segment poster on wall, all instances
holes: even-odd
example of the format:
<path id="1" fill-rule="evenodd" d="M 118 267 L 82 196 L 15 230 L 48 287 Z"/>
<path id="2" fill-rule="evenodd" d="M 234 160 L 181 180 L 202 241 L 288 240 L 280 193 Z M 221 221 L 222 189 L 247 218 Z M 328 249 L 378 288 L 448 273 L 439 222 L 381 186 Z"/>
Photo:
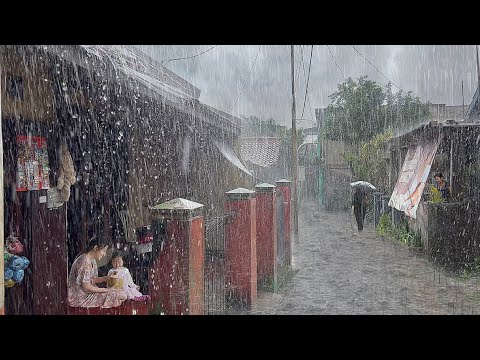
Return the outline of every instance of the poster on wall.
<path id="1" fill-rule="evenodd" d="M 40 137 L 21 135 L 17 135 L 17 142 L 18 155 L 17 164 L 17 191 L 23 191 L 49 189 L 49 174 L 50 170 L 48 162 L 47 143 L 45 137 Z"/>
<path id="2" fill-rule="evenodd" d="M 388 205 L 402 211 L 408 216 L 415 219 L 416 217 L 416 211 L 420 202 L 423 191 L 430 172 L 431 166 L 438 146 L 438 142 L 431 142 L 433 143 L 420 144 L 409 148 L 406 155 L 401 171 Z"/>

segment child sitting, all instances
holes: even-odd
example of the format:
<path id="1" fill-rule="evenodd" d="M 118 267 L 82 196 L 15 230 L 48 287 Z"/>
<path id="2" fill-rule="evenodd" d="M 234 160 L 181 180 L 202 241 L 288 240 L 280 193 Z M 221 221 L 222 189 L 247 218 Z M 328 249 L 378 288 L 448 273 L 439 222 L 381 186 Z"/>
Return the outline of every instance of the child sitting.
<path id="1" fill-rule="evenodd" d="M 134 283 L 130 272 L 127 268 L 123 266 L 123 259 L 121 253 L 114 253 L 111 260 L 112 267 L 107 274 L 110 278 L 108 285 L 110 287 L 117 287 L 122 290 L 127 294 L 127 298 L 131 300 L 141 301 L 146 300 L 150 297 L 147 295 L 143 295 L 139 290 L 139 286 Z"/>

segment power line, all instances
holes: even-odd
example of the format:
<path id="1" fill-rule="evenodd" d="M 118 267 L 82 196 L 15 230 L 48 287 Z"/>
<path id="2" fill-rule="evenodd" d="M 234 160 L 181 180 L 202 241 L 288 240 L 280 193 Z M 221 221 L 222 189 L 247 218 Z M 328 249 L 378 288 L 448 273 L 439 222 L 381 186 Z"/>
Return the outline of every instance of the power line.
<path id="1" fill-rule="evenodd" d="M 344 73 L 336 61 L 334 57 L 332 52 L 331 51 L 329 46 L 327 44 L 327 47 L 334 62 L 336 66 L 337 66 L 341 73 L 343 78 L 345 79 L 345 77 Z"/>
<path id="2" fill-rule="evenodd" d="M 220 45 L 216 45 L 198 54 L 192 56 L 177 58 L 175 58 L 167 60 L 162 60 L 161 63 L 164 66 L 166 66 L 166 64 L 172 61 L 187 59 L 193 58 L 201 55 L 213 49 Z"/>
<path id="3" fill-rule="evenodd" d="M 230 113 L 231 113 L 240 97 L 243 92 L 248 81 L 250 77 L 250 75 L 252 71 L 258 56 L 261 46 L 262 45 L 260 45 L 257 52 L 256 56 L 253 62 L 249 73 L 247 77 L 247 79 L 244 83 L 243 87 L 235 101 L 230 111 Z"/>
<path id="4" fill-rule="evenodd" d="M 300 45 L 300 49 L 299 51 L 301 60 L 302 61 L 298 62 L 298 67 L 296 71 L 296 73 L 297 73 L 301 72 L 299 71 L 301 67 L 303 64 L 303 45 Z M 296 79 L 296 84 L 295 84 L 299 90 L 300 77 L 298 76 Z M 305 78 L 305 73 L 304 76 Z"/>
<path id="5" fill-rule="evenodd" d="M 395 86 L 399 89 L 405 93 L 405 91 L 388 78 L 373 64 L 362 54 L 352 45 L 351 45 L 354 50 L 360 55 L 371 65 L 386 79 Z"/>
<path id="6" fill-rule="evenodd" d="M 316 119 L 316 117 L 313 110 L 311 105 L 310 94 L 307 94 L 307 99 L 312 118 L 311 117 L 312 121 L 311 119 L 312 123 L 312 125 L 315 125 Z"/>
<path id="7" fill-rule="evenodd" d="M 313 49 L 313 45 L 311 45 L 311 49 L 309 65 L 308 75 L 306 85 L 304 101 L 301 118 L 303 118 L 304 110 L 305 108 L 308 91 L 309 78 L 310 74 L 312 58 Z M 302 58 L 303 60 L 303 55 Z"/>
<path id="8" fill-rule="evenodd" d="M 301 61 L 303 72 L 306 88 L 308 87 L 307 82 L 307 76 L 305 70 L 305 66 L 303 58 L 303 51 L 302 49 L 301 56 Z M 308 91 L 306 94 L 308 102 L 312 117 L 312 125 L 316 124 L 315 123 L 315 115 L 311 106 L 310 95 L 309 97 Z M 303 118 L 303 112 L 302 110 L 302 114 L 301 118 Z M 313 47 L 312 50 L 313 52 Z M 305 104 L 305 102 L 303 103 Z M 303 106 L 305 107 L 305 105 Z M 310 71 L 309 72 L 310 74 Z"/>
<path id="9" fill-rule="evenodd" d="M 300 54 L 300 60 L 297 67 L 296 73 L 300 73 L 300 68 L 302 68 L 305 88 L 307 88 L 307 77 L 305 67 L 304 59 L 303 55 L 304 51 L 303 52 L 304 45 L 300 45 L 299 56 Z M 301 79 L 300 81 L 300 76 L 297 76 L 295 80 L 295 84 L 296 88 L 300 89 L 300 85 Z M 307 98 L 309 102 L 310 111 L 311 111 L 313 115 L 313 111 L 311 108 L 309 96 L 308 91 L 307 94 Z M 301 117 L 300 119 L 297 119 L 297 121 L 301 121 Z M 314 114 L 312 118 L 312 119 L 315 118 Z M 302 112 L 302 118 L 303 116 L 303 110 Z M 304 103 L 305 105 L 305 100 Z"/>

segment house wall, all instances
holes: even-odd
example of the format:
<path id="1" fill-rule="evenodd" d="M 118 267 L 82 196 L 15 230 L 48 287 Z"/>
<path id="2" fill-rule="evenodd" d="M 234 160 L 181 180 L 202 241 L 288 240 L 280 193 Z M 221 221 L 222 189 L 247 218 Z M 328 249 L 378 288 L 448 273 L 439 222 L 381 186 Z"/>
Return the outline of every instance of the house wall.
<path id="1" fill-rule="evenodd" d="M 349 166 L 344 157 L 346 153 L 352 150 L 352 147 L 341 141 L 327 140 L 324 140 L 325 176 L 324 183 L 325 204 L 326 210 L 331 210 L 348 209 L 351 205 L 351 192 L 350 181 L 352 183 L 353 175 Z"/>
<path id="2" fill-rule="evenodd" d="M 480 232 L 480 224 L 478 221 L 480 214 L 480 205 L 478 199 L 472 199 L 467 201 L 441 204 L 428 204 L 427 208 L 428 220 L 428 246 L 426 250 L 428 257 L 431 261 L 448 267 L 454 269 L 460 269 L 469 264 L 473 263 L 480 255 L 480 239 L 477 237 Z"/>
<path id="3" fill-rule="evenodd" d="M 478 241 L 480 209 L 478 195 L 479 187 L 479 182 L 478 178 L 479 166 L 478 156 L 480 148 L 477 140 L 480 135 L 480 129 L 476 126 L 463 127 L 457 126 L 448 126 L 442 128 L 441 140 L 431 168 L 423 196 L 416 213 L 416 220 L 405 216 L 411 230 L 420 232 L 425 251 L 431 261 L 454 269 L 462 268 L 471 263 L 480 255 L 479 240 Z M 440 171 L 449 182 L 452 177 L 452 197 L 449 202 L 434 204 L 428 201 L 429 186 L 433 183 L 433 175 Z M 392 173 L 396 179 L 404 157 L 402 149 L 398 147 L 392 149 Z M 422 141 L 418 137 L 416 141 Z"/>
<path id="4" fill-rule="evenodd" d="M 222 215 L 226 192 L 238 187 L 250 187 L 254 185 L 249 177 L 226 160 L 213 143 L 211 139 L 222 139 L 235 149 L 238 140 L 237 136 L 202 122 L 195 118 L 171 107 L 167 104 L 150 102 L 139 107 L 130 104 L 132 109 L 140 108 L 139 112 L 131 110 L 130 118 L 131 126 L 128 130 L 129 144 L 129 172 L 128 176 L 129 192 L 129 226 L 128 241 L 134 241 L 135 237 L 132 230 L 138 227 L 148 225 L 149 219 L 149 207 L 179 197 L 203 204 L 205 218 Z"/>
<path id="5" fill-rule="evenodd" d="M 46 202 L 40 201 L 40 197 L 47 195 L 47 190 L 16 192 L 17 151 L 16 140 L 17 135 L 43 136 L 47 139 L 50 173 L 50 187 L 56 184 L 55 174 L 58 169 L 58 123 L 55 117 L 52 70 L 53 66 L 41 52 L 29 51 L 22 47 L 3 47 L 1 51 L 2 73 L 2 120 L 4 163 L 4 206 L 5 210 L 3 224 L 6 236 L 14 232 L 24 245 L 24 255 L 30 260 L 23 281 L 5 290 L 5 314 L 66 314 L 66 282 L 67 276 L 66 253 L 67 252 L 65 207 L 55 210 L 48 210 Z M 23 86 L 23 98 L 14 99 L 4 91 L 8 73 L 21 77 Z"/>
<path id="6" fill-rule="evenodd" d="M 419 233 L 421 236 L 422 245 L 426 250 L 429 246 L 429 227 L 428 219 L 429 221 L 428 212 L 428 206 L 425 202 L 421 201 L 417 209 L 416 215 L 416 219 L 411 218 L 407 216 L 404 217 L 408 223 L 409 229 L 416 233 Z"/>
<path id="7" fill-rule="evenodd" d="M 1 95 L 2 103 L 2 114 L 3 118 L 20 116 L 25 119 L 34 119 L 38 121 L 51 121 L 53 118 L 53 102 L 52 79 L 50 75 L 51 69 L 35 54 L 27 54 L 8 48 L 3 48 L 0 52 L 0 61 L 2 64 L 2 91 Z M 23 100 L 11 96 L 8 91 L 9 86 L 7 81 L 11 74 L 22 79 L 23 89 Z"/>
<path id="8" fill-rule="evenodd" d="M 480 239 L 477 237 L 480 230 L 480 224 L 477 219 L 480 217 L 480 207 L 478 199 L 472 199 L 461 202 L 456 202 L 439 204 L 435 204 L 428 202 L 422 202 L 418 207 L 416 219 L 406 217 L 411 230 L 420 232 L 424 251 L 430 261 L 448 268 L 454 270 L 462 269 L 469 264 L 472 264 L 476 258 L 480 256 Z"/>

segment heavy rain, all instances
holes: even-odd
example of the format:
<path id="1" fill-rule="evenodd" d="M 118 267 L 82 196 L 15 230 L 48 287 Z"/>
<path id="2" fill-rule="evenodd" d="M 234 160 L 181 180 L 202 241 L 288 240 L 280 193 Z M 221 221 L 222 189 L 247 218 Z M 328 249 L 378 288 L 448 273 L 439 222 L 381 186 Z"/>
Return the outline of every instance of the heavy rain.
<path id="1" fill-rule="evenodd" d="M 0 45 L 1 180 L 0 247 L 0 314 L 7 315 L 385 315 L 443 315 L 480 314 L 480 65 L 477 45 Z"/>

